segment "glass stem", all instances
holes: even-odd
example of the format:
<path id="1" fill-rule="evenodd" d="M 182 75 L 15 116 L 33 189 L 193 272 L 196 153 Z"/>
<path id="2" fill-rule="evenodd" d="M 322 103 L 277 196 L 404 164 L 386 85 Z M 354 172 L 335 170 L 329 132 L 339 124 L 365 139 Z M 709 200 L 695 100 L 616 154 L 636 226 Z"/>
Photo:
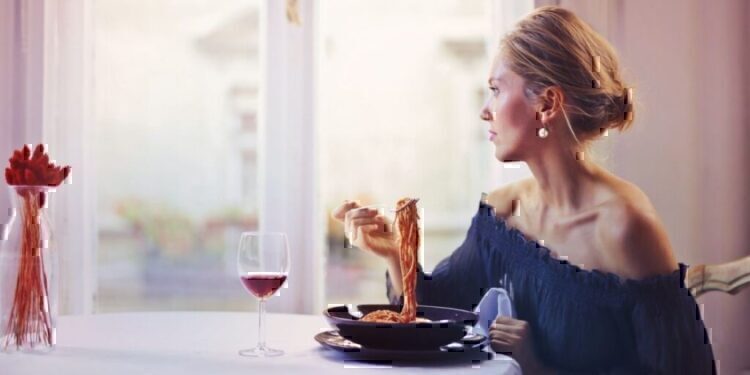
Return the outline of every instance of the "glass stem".
<path id="1" fill-rule="evenodd" d="M 265 305 L 263 299 L 259 299 L 259 310 L 258 308 L 259 316 L 258 339 L 258 349 L 262 350 L 265 349 L 265 329 L 264 325 Z"/>

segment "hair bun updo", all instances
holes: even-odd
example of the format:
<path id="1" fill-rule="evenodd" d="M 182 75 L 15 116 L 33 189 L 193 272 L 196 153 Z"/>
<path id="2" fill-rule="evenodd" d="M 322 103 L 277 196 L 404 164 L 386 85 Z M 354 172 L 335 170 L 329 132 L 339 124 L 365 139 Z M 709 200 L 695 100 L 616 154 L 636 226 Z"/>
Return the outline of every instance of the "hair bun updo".
<path id="1" fill-rule="evenodd" d="M 611 128 L 623 131 L 632 124 L 634 115 L 633 92 L 632 88 L 625 88 L 621 94 L 613 95 L 610 97 L 609 104 L 605 111 L 609 114 L 606 120 L 603 127 L 609 129 Z"/>
<path id="2" fill-rule="evenodd" d="M 501 39 L 500 54 L 510 70 L 525 79 L 527 96 L 538 96 L 548 86 L 559 86 L 565 94 L 565 110 L 569 115 L 572 127 L 578 139 L 589 140 L 596 138 L 606 129 L 616 129 L 621 132 L 629 128 L 634 120 L 633 88 L 625 84 L 621 74 L 617 55 L 611 45 L 599 34 L 569 10 L 556 6 L 543 6 L 536 9 L 517 23 L 515 28 Z"/>

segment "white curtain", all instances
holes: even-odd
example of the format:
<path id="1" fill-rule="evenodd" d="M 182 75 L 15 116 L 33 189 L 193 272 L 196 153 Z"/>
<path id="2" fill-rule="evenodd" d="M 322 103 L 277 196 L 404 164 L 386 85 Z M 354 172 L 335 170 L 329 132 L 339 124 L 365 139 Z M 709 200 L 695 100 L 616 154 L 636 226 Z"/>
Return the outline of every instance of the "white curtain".
<path id="1" fill-rule="evenodd" d="M 0 160 L 6 161 L 12 150 L 27 144 L 46 143 L 53 158 L 74 166 L 72 177 L 73 185 L 62 185 L 51 199 L 54 250 L 59 251 L 60 271 L 60 314 L 91 313 L 94 291 L 93 248 L 94 234 L 92 200 L 93 185 L 87 182 L 91 171 L 87 164 L 91 159 L 85 157 L 86 146 L 83 141 L 85 127 L 89 125 L 86 103 L 89 96 L 85 79 L 91 59 L 88 53 L 90 49 L 83 29 L 88 22 L 85 13 L 88 9 L 88 0 L 45 1 L 0 1 L 0 129 L 3 135 L 0 139 Z M 9 213 L 8 193 L 0 192 L 0 212 Z M 9 219 L 4 213 L 0 218 L 3 225 Z"/>
<path id="2" fill-rule="evenodd" d="M 80 314 L 93 312 L 96 289 L 96 248 L 97 230 L 95 214 L 96 185 L 89 133 L 94 125 L 91 104 L 93 96 L 92 86 L 93 68 L 91 6 L 90 0 L 44 1 L 44 94 L 42 98 L 44 118 L 43 125 L 43 140 L 50 145 L 50 155 L 74 168 L 67 183 L 58 188 L 54 197 L 54 227 L 55 245 L 60 253 L 59 259 L 61 272 L 61 313 Z"/>

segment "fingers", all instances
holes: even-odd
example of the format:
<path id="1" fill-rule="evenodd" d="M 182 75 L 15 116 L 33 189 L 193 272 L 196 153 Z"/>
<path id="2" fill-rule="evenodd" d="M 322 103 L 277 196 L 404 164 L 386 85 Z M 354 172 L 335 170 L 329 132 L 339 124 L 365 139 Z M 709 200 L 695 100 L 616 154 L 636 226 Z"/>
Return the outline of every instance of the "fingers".
<path id="1" fill-rule="evenodd" d="M 371 224 L 382 224 L 383 222 L 381 217 L 375 216 L 376 217 L 361 218 L 353 219 L 350 221 L 351 229 L 353 230 L 360 226 Z"/>
<path id="2" fill-rule="evenodd" d="M 349 220 L 361 218 L 370 218 L 374 216 L 378 215 L 378 210 L 371 208 L 359 208 L 351 210 L 345 214 L 345 217 L 349 219 Z"/>
<path id="3" fill-rule="evenodd" d="M 518 320 L 510 317 L 504 316 L 499 316 L 494 322 L 494 323 L 509 324 L 513 324 L 519 322 L 523 322 L 522 320 Z"/>
<path id="4" fill-rule="evenodd" d="M 353 209 L 358 208 L 357 202 L 350 201 L 346 201 L 341 205 L 332 211 L 332 217 L 337 220 L 342 221 L 344 220 L 346 213 Z"/>
<path id="5" fill-rule="evenodd" d="M 347 212 L 353 209 L 359 208 L 360 206 L 358 202 L 354 201 L 350 201 L 346 200 L 343 204 L 335 209 L 332 213 L 332 217 L 340 221 L 343 221 Z"/>
<path id="6" fill-rule="evenodd" d="M 518 336 L 523 336 L 527 333 L 525 329 L 521 327 L 509 326 L 501 326 L 503 327 L 498 327 L 494 329 L 496 331 L 509 333 Z M 491 328 L 491 332 L 493 331 Z"/>
<path id="7" fill-rule="evenodd" d="M 507 317 L 498 317 L 490 327 L 489 336 L 491 347 L 495 352 L 513 356 L 513 351 L 519 349 L 528 338 L 529 332 L 529 327 L 528 322 Z"/>
<path id="8" fill-rule="evenodd" d="M 526 321 L 505 317 L 500 317 L 490 326 L 490 330 L 497 330 L 514 333 L 518 335 L 522 335 L 527 332 L 528 328 L 528 324 Z"/>
<path id="9" fill-rule="evenodd" d="M 521 340 L 521 336 L 511 331 L 506 330 L 509 326 L 501 326 L 493 324 L 493 328 L 491 328 L 489 335 L 491 347 L 495 352 L 508 355 L 512 355 L 514 349 Z"/>
<path id="10" fill-rule="evenodd" d="M 360 236 L 365 234 L 369 234 L 371 232 L 376 231 L 380 228 L 380 224 L 365 224 L 360 226 L 355 229 L 354 234 L 354 240 Z"/>
<path id="11" fill-rule="evenodd" d="M 349 220 L 349 233 L 352 233 L 353 238 L 352 241 L 356 240 L 361 229 L 364 233 L 368 233 L 374 229 L 377 229 L 381 227 L 383 223 L 382 217 L 378 216 L 370 217 L 358 218 Z"/>
<path id="12" fill-rule="evenodd" d="M 499 353 L 507 355 L 512 355 L 513 353 L 512 354 L 513 349 L 511 344 L 507 342 L 500 340 L 492 339 L 490 345 L 492 350 L 496 352 L 497 353 Z"/>
<path id="13" fill-rule="evenodd" d="M 494 340 L 499 340 L 508 343 L 518 342 L 521 338 L 519 335 L 509 332 L 497 330 L 494 330 L 489 333 L 490 338 Z"/>
<path id="14" fill-rule="evenodd" d="M 353 223 L 365 223 L 369 220 L 372 220 L 377 217 L 377 212 L 371 213 L 364 209 L 360 209 L 356 211 L 349 211 L 345 216 L 344 223 L 345 231 L 350 232 L 353 230 Z"/>
<path id="15" fill-rule="evenodd" d="M 345 231 L 351 232 L 355 229 L 352 226 L 352 222 L 359 219 L 366 218 L 370 218 L 374 217 L 378 214 L 377 210 L 373 209 L 365 208 L 358 208 L 347 211 L 344 215 L 344 223 Z"/>
<path id="16" fill-rule="evenodd" d="M 500 317 L 490 326 L 489 337 L 492 341 L 496 341 L 497 352 L 508 351 L 522 341 L 529 334 L 528 329 L 528 322 L 506 317 Z"/>

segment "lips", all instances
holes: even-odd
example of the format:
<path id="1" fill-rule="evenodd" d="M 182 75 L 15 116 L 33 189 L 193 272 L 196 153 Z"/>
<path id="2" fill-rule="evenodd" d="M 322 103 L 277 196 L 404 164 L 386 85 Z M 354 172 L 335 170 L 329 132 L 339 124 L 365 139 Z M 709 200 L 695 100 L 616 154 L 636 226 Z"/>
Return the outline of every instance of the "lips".
<path id="1" fill-rule="evenodd" d="M 489 132 L 488 130 L 489 134 L 489 139 L 492 140 L 497 136 L 497 133 L 490 130 Z"/>

